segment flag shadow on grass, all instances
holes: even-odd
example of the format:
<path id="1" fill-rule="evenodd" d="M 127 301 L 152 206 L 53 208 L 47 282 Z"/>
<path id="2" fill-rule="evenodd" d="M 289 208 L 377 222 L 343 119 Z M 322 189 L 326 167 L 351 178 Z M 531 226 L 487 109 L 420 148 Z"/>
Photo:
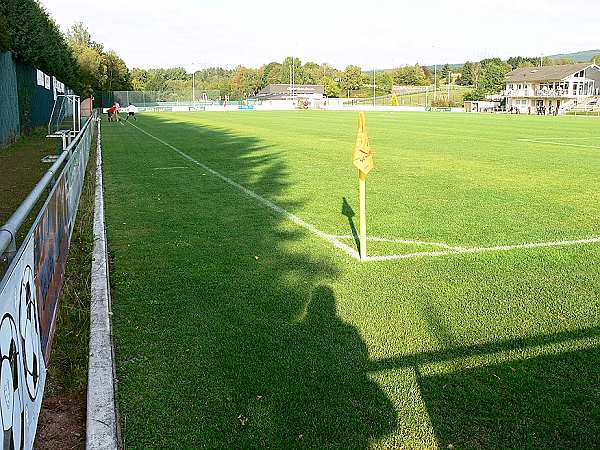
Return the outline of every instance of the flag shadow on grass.
<path id="1" fill-rule="evenodd" d="M 397 427 L 397 413 L 383 390 L 368 377 L 369 352 L 357 329 L 343 321 L 336 313 L 336 297 L 327 282 L 338 274 L 328 249 L 308 238 L 305 231 L 193 164 L 197 170 L 183 172 L 150 170 L 182 160 L 173 150 L 129 126 L 108 128 L 103 135 L 108 230 L 114 264 L 111 273 L 114 296 L 114 321 L 120 415 L 126 444 L 137 447 L 206 448 L 368 448 L 371 442 L 392 432 Z M 254 137 L 236 135 L 224 129 L 179 122 L 173 116 L 144 115 L 135 124 L 266 198 L 291 211 L 302 205 L 284 199 L 288 185 L 286 163 Z"/>
<path id="2" fill-rule="evenodd" d="M 354 239 L 357 251 L 360 252 L 360 238 L 354 222 L 355 213 L 351 206 L 345 197 L 343 197 L 342 205 L 341 214 L 347 217 L 351 232 Z"/>

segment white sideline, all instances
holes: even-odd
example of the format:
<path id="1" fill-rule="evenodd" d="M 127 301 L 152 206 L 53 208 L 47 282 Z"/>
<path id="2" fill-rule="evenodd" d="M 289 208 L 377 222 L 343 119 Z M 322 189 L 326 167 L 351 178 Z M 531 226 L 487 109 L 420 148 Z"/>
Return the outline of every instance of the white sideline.
<path id="1" fill-rule="evenodd" d="M 241 191 L 248 196 L 260 202 L 265 206 L 282 215 L 292 222 L 306 229 L 317 236 L 327 241 L 353 258 L 360 260 L 358 251 L 343 243 L 333 236 L 320 230 L 313 225 L 303 220 L 280 206 L 275 204 L 251 190 L 196 160 L 179 149 L 132 123 L 127 123 L 152 138 L 173 150 L 181 156 L 193 163 L 230 185 Z"/>
<path id="2" fill-rule="evenodd" d="M 410 253 L 404 254 L 367 257 L 362 261 L 386 261 L 404 259 L 409 259 L 425 257 L 435 257 L 462 254 L 507 251 L 521 249 L 543 248 L 580 245 L 585 244 L 600 243 L 600 237 L 593 237 L 584 239 L 541 242 L 527 243 L 512 245 L 506 245 L 486 247 L 471 247 L 457 248 L 454 250 Z"/>
<path id="3" fill-rule="evenodd" d="M 91 278 L 90 331 L 87 401 L 86 438 L 86 448 L 93 450 L 119 449 L 119 441 L 118 436 L 119 430 L 115 398 L 114 355 L 112 341 L 111 307 L 104 212 L 100 124 L 98 124 L 95 203 L 93 231 L 94 235 L 94 242 Z"/>
<path id="4" fill-rule="evenodd" d="M 166 170 L 183 169 L 188 169 L 188 167 L 184 166 L 176 166 L 174 167 L 158 167 L 151 169 L 154 170 Z"/>
<path id="5" fill-rule="evenodd" d="M 187 160 L 193 163 L 276 212 L 283 215 L 292 222 L 306 229 L 317 236 L 327 241 L 356 260 L 364 262 L 372 262 L 431 257 L 435 257 L 474 253 L 495 252 L 524 249 L 554 247 L 600 243 L 600 237 L 596 237 L 573 240 L 528 243 L 487 247 L 469 247 L 453 246 L 443 243 L 430 242 L 402 239 L 391 239 L 380 237 L 369 237 L 368 240 L 395 243 L 438 246 L 446 250 L 436 251 L 365 257 L 361 259 L 358 251 L 343 242 L 339 239 L 354 239 L 354 236 L 337 236 L 326 233 L 274 203 L 196 160 L 179 149 L 132 123 L 127 123 L 133 127 L 171 149 Z"/>
<path id="6" fill-rule="evenodd" d="M 527 142 L 543 144 L 552 145 L 569 146 L 573 147 L 586 148 L 600 149 L 600 146 L 590 145 L 578 144 L 570 143 L 558 142 L 550 141 L 546 141 L 531 139 L 518 139 L 518 141 L 523 142 Z"/>

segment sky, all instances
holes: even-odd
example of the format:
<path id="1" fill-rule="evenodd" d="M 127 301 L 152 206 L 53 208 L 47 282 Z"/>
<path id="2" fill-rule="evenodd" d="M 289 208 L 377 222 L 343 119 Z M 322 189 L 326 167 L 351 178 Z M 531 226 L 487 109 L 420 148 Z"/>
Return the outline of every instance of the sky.
<path id="1" fill-rule="evenodd" d="M 361 66 L 364 70 L 390 68 L 416 63 L 428 65 L 480 60 L 487 57 L 536 56 L 600 48 L 600 35 L 597 23 L 600 12 L 600 0 L 434 0 L 405 2 L 400 0 L 341 0 L 289 2 L 264 0 L 39 0 L 63 31 L 79 20 L 86 25 L 94 40 L 117 52 L 130 68 L 175 67 L 182 66 L 189 70 L 219 66 L 232 68 L 239 64 L 249 67 L 255 67 L 293 55 L 306 62 L 328 63 L 341 69 L 350 64 Z"/>

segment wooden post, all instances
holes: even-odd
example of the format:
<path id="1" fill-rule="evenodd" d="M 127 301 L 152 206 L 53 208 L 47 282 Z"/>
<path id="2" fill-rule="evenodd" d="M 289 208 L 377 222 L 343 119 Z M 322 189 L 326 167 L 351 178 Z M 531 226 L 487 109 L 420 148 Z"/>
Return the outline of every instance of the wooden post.
<path id="1" fill-rule="evenodd" d="M 362 261 L 367 255 L 367 238 L 366 215 L 366 176 L 363 172 L 359 170 L 359 192 L 360 214 L 359 231 L 360 253 L 360 257 Z"/>

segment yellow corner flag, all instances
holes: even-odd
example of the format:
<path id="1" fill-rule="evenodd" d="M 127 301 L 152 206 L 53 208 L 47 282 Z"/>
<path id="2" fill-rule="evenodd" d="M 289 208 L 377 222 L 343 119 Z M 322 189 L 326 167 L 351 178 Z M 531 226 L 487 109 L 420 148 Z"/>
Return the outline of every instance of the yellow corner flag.
<path id="1" fill-rule="evenodd" d="M 353 165 L 360 171 L 366 175 L 374 168 L 373 158 L 373 153 L 370 147 L 366 125 L 366 120 L 364 112 L 360 112 L 359 115 L 358 130 L 356 142 L 352 157 Z"/>
<path id="2" fill-rule="evenodd" d="M 359 234 L 359 241 L 360 247 L 359 249 L 360 259 L 364 261 L 367 256 L 367 243 L 366 220 L 366 175 L 374 168 L 373 157 L 373 153 L 370 147 L 366 125 L 366 120 L 364 112 L 360 112 L 359 117 L 358 130 L 355 148 L 354 147 L 352 158 L 353 165 L 359 170 L 359 201 L 360 211 Z"/>

